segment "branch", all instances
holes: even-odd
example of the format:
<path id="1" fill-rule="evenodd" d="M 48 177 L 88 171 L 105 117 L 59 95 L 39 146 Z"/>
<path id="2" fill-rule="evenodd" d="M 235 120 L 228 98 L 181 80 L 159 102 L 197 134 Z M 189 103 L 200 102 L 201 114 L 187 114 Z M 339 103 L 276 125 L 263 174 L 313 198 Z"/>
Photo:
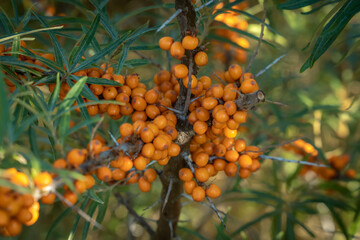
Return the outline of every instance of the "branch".
<path id="1" fill-rule="evenodd" d="M 267 159 L 279 161 L 285 162 L 298 163 L 298 164 L 314 166 L 320 167 L 324 167 L 328 168 L 329 166 L 322 164 L 310 162 L 304 161 L 292 160 L 279 157 L 270 156 L 266 155 L 260 155 L 259 157 L 263 159 Z"/>

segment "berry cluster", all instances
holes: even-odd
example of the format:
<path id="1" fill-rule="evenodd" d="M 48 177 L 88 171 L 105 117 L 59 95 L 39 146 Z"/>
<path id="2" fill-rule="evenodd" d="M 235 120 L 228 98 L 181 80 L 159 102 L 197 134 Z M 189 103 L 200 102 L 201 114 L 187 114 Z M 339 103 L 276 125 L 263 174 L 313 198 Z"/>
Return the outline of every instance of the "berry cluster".
<path id="1" fill-rule="evenodd" d="M 348 155 L 341 155 L 339 156 L 333 156 L 327 159 L 327 162 L 330 164 L 331 168 L 318 167 L 306 165 L 301 168 L 300 175 L 304 176 L 307 172 L 312 171 L 316 173 L 320 177 L 326 180 L 337 179 L 344 175 L 345 177 L 350 178 L 354 178 L 356 175 L 356 170 L 348 168 L 347 170 L 343 171 L 346 167 L 350 159 Z M 297 154 L 307 158 L 307 161 L 312 162 L 319 162 L 318 151 L 309 143 L 301 139 L 299 139 L 283 146 L 287 150 L 295 152 Z"/>

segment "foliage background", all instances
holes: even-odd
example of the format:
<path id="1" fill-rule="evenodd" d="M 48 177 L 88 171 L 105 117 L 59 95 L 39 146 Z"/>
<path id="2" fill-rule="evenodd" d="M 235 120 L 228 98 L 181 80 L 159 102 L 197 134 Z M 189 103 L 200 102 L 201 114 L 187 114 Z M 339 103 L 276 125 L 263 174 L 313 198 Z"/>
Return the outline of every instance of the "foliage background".
<path id="1" fill-rule="evenodd" d="M 340 36 L 326 53 L 315 63 L 314 67 L 300 74 L 299 70 L 311 52 L 311 48 L 301 51 L 311 39 L 325 15 L 333 8 L 335 4 L 329 4 L 310 14 L 301 14 L 315 9 L 309 6 L 294 11 L 280 10 L 276 6 L 280 1 L 266 1 L 267 23 L 274 29 L 275 33 L 266 28 L 264 38 L 276 46 L 262 45 L 252 68 L 252 73 L 257 73 L 277 57 L 285 53 L 285 57 L 264 74 L 256 79 L 269 100 L 285 103 L 288 107 L 283 107 L 266 103 L 259 105 L 257 110 L 252 112 L 243 135 L 248 141 L 259 146 L 275 145 L 287 140 L 302 137 L 316 146 L 327 157 L 346 153 L 351 156 L 350 168 L 359 169 L 360 139 L 360 83 L 358 78 L 360 61 L 358 48 L 360 21 L 358 14 L 352 19 Z M 301 177 L 297 176 L 298 164 L 275 162 L 266 159 L 259 171 L 249 179 L 242 181 L 237 178 L 229 179 L 224 176 L 216 178 L 225 193 L 215 203 L 218 208 L 226 213 L 227 230 L 224 229 L 214 213 L 208 207 L 185 200 L 178 234 L 185 239 L 191 238 L 210 239 L 290 239 L 293 230 L 297 239 L 309 239 L 309 234 L 299 225 L 290 220 L 295 217 L 320 239 L 344 239 L 351 236 L 359 237 L 358 220 L 355 216 L 359 213 L 359 181 L 342 182 L 336 181 L 326 183 L 314 176 Z M 149 21 L 149 27 L 161 25 L 175 10 L 171 7 L 171 1 L 113 1 L 108 1 L 107 8 L 111 21 L 119 33 L 135 29 Z M 82 218 L 75 228 L 76 214 L 68 210 L 61 221 L 57 221 L 66 208 L 59 202 L 54 205 L 42 207 L 39 220 L 33 227 L 25 228 L 19 239 L 45 239 L 49 233 L 49 239 L 82 239 L 84 222 Z M 137 240 L 150 238 L 127 212 L 126 208 L 118 204 L 115 198 L 110 197 L 103 224 L 106 231 L 92 230 L 88 233 L 88 239 L 128 239 L 129 230 Z M 71 4 L 79 1 L 37 1 L 33 6 L 41 16 L 46 11 L 48 6 L 55 6 L 56 13 L 65 13 L 66 18 L 52 17 L 47 18 L 51 25 L 66 23 L 65 29 L 58 32 L 79 38 L 83 25 L 88 28 L 94 7 L 90 2 L 82 2 L 87 11 Z M 146 209 L 157 201 L 161 187 L 158 181 L 149 193 L 141 193 L 136 186 L 126 186 L 115 190 L 128 197 L 131 204 L 138 213 L 149 219 L 157 219 L 158 206 Z M 161 36 L 168 35 L 179 38 L 178 28 L 174 20 L 173 24 L 163 29 L 160 33 L 147 32 L 131 46 L 146 46 L 150 48 L 142 53 L 165 66 L 167 62 L 165 53 L 156 47 L 157 41 Z M 122 72 L 139 72 L 142 81 L 149 84 L 158 69 L 150 64 L 130 68 L 126 65 Z M 21 16 L 34 3 L 27 0 L 21 1 L 4 0 L 0 3 L 0 7 L 14 20 L 12 2 L 16 2 Z M 89 132 L 84 128 L 67 138 L 66 149 L 86 145 L 89 138 Z M 217 50 L 210 45 L 209 49 L 210 63 L 200 71 L 200 75 L 212 73 L 213 69 L 224 70 L 228 67 L 212 57 Z M 47 33 L 34 34 L 37 40 L 33 42 L 28 42 L 28 46 L 53 52 Z M 117 121 L 107 118 L 101 130 L 110 142 L 106 129 L 116 136 L 119 123 L 125 119 Z M 52 161 L 49 151 L 49 145 L 41 138 L 37 142 L 41 158 L 46 162 Z M 261 18 L 263 1 L 249 1 L 247 12 Z M 272 150 L 271 155 L 300 160 L 302 158 L 279 147 Z M 247 18 L 249 22 L 249 32 L 258 37 L 260 30 L 260 23 L 251 18 Z M 103 27 L 99 27 L 96 37 L 101 46 L 109 39 Z M 70 39 L 63 38 L 61 42 L 64 49 L 71 49 L 75 42 Z M 27 26 L 27 30 L 41 27 L 34 17 Z M 72 114 L 72 118 L 77 124 L 82 121 L 81 115 Z M 257 41 L 249 38 L 251 44 L 249 56 L 255 48 Z M 127 60 L 140 58 L 130 50 Z M 245 225 L 257 218 L 261 221 Z M 22 139 L 22 144 L 27 144 L 28 139 Z M 305 201 L 310 201 L 308 205 L 300 205 Z M 148 7 L 148 11 L 136 12 Z M 328 188 L 333 189 L 332 193 L 327 192 Z M 73 17 L 67 23 L 67 17 Z M 159 7 L 151 9 L 155 5 Z"/>

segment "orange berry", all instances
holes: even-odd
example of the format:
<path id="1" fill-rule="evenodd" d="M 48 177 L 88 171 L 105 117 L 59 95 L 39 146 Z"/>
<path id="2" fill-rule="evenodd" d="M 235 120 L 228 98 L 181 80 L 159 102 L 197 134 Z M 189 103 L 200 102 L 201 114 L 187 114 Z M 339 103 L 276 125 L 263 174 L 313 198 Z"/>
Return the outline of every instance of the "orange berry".
<path id="1" fill-rule="evenodd" d="M 183 64 L 179 64 L 174 67 L 174 74 L 176 78 L 184 78 L 188 76 L 188 67 L 185 65 Z"/>
<path id="2" fill-rule="evenodd" d="M 210 78 L 207 76 L 203 76 L 198 79 L 198 81 L 203 83 L 203 89 L 205 90 L 209 89 L 212 83 Z"/>
<path id="3" fill-rule="evenodd" d="M 141 153 L 144 157 L 151 158 L 153 157 L 155 150 L 155 148 L 153 144 L 151 143 L 146 143 L 142 148 Z"/>
<path id="4" fill-rule="evenodd" d="M 160 115 L 160 110 L 157 106 L 153 105 L 147 105 L 147 106 L 145 110 L 147 116 L 151 119 L 153 119 L 159 115 Z"/>
<path id="5" fill-rule="evenodd" d="M 132 89 L 134 89 L 139 86 L 139 81 L 138 74 L 134 73 L 135 74 L 131 74 L 127 76 L 126 77 L 125 81 L 126 85 Z"/>
<path id="6" fill-rule="evenodd" d="M 95 179 L 90 175 L 85 175 L 84 177 L 84 181 L 86 185 L 86 189 L 88 189 L 92 188 L 95 184 Z"/>
<path id="7" fill-rule="evenodd" d="M 195 60 L 196 65 L 201 66 L 205 66 L 208 62 L 208 57 L 206 53 L 202 51 L 201 51 L 197 53 L 196 53 L 194 57 L 194 62 Z"/>
<path id="8" fill-rule="evenodd" d="M 203 134 L 207 131 L 208 127 L 207 123 L 203 121 L 199 121 L 199 120 L 195 122 L 193 126 L 193 130 L 194 130 L 196 134 Z"/>
<path id="9" fill-rule="evenodd" d="M 20 234 L 22 230 L 22 224 L 17 220 L 13 219 L 12 218 L 4 229 L 3 232 L 4 230 L 5 235 L 10 236 L 16 236 Z"/>
<path id="10" fill-rule="evenodd" d="M 159 41 L 159 47 L 164 50 L 169 50 L 174 41 L 172 37 L 165 36 L 167 37 L 162 37 Z"/>
<path id="11" fill-rule="evenodd" d="M 146 170 L 145 169 L 144 175 L 144 179 L 151 183 L 156 180 L 157 177 L 157 173 L 154 169 L 150 168 Z"/>
<path id="12" fill-rule="evenodd" d="M 233 162 L 229 162 L 231 163 L 228 163 L 225 167 L 224 171 L 225 173 L 228 177 L 232 177 L 236 175 L 237 169 L 237 165 Z"/>
<path id="13" fill-rule="evenodd" d="M 233 118 L 236 122 L 241 123 L 245 123 L 247 118 L 247 112 L 241 111 L 236 111 L 238 112 L 234 113 Z"/>
<path id="14" fill-rule="evenodd" d="M 159 97 L 159 92 L 157 91 L 158 90 L 152 89 L 146 92 L 144 97 L 147 103 L 149 104 L 153 104 L 157 102 Z"/>
<path id="15" fill-rule="evenodd" d="M 133 97 L 131 103 L 133 108 L 138 111 L 144 111 L 146 108 L 147 104 L 144 98 L 138 97 Z"/>
<path id="16" fill-rule="evenodd" d="M 202 152 L 198 154 L 197 154 L 194 160 L 194 161 L 199 167 L 203 167 L 206 166 L 209 160 L 209 155 L 207 153 L 203 152 Z"/>
<path id="17" fill-rule="evenodd" d="M 224 135 L 229 138 L 235 138 L 237 134 L 237 130 L 233 130 L 229 128 L 226 126 L 224 129 Z"/>
<path id="18" fill-rule="evenodd" d="M 145 122 L 147 120 L 147 116 L 145 112 L 143 111 L 136 111 L 132 114 L 131 119 L 133 123 L 134 121 L 134 123 L 139 120 L 143 122 Z"/>
<path id="19" fill-rule="evenodd" d="M 157 116 L 153 121 L 154 124 L 158 126 L 159 129 L 164 129 L 167 125 L 167 118 L 165 116 L 161 115 L 159 116 Z"/>
<path id="20" fill-rule="evenodd" d="M 127 183 L 128 184 L 132 184 L 138 182 L 139 178 L 139 174 L 135 173 L 137 172 L 132 171 L 128 173 L 126 177 L 127 180 L 128 178 Z"/>
<path id="21" fill-rule="evenodd" d="M 89 151 L 91 147 L 91 150 L 94 155 L 98 155 L 101 151 L 102 147 L 102 143 L 98 140 L 94 139 L 89 143 L 88 147 Z"/>
<path id="22" fill-rule="evenodd" d="M 113 180 L 118 181 L 125 178 L 126 174 L 126 172 L 122 170 L 118 169 L 114 169 L 113 171 L 112 169 L 112 176 Z"/>
<path id="23" fill-rule="evenodd" d="M 34 199 L 32 195 L 30 194 L 24 194 L 23 197 L 23 206 L 27 208 L 31 207 L 33 205 L 34 201 Z"/>
<path id="24" fill-rule="evenodd" d="M 200 182 L 206 182 L 209 178 L 210 177 L 209 173 L 207 169 L 203 167 L 201 167 L 196 169 L 195 170 L 195 175 L 196 179 Z"/>
<path id="25" fill-rule="evenodd" d="M 225 169 L 226 165 L 226 161 L 222 159 L 215 159 L 213 163 L 214 167 L 216 171 L 223 171 Z"/>
<path id="26" fill-rule="evenodd" d="M 97 96 L 102 94 L 104 90 L 104 89 L 103 85 L 91 84 L 90 87 L 89 87 L 92 92 L 96 95 L 97 95 Z"/>
<path id="27" fill-rule="evenodd" d="M 246 155 L 247 155 L 253 159 L 257 158 L 258 156 L 262 154 L 263 153 L 259 151 L 261 150 L 257 147 L 255 146 L 247 146 L 245 149 Z"/>
<path id="28" fill-rule="evenodd" d="M 209 173 L 210 178 L 211 177 L 216 175 L 217 174 L 217 170 L 215 168 L 213 164 L 207 164 L 205 167 Z"/>
<path id="29" fill-rule="evenodd" d="M 32 216 L 31 220 L 30 220 L 24 224 L 27 226 L 33 225 L 37 220 L 39 216 L 39 212 L 40 206 L 39 202 L 34 202 L 29 208 L 28 210 L 31 212 Z"/>
<path id="30" fill-rule="evenodd" d="M 175 156 L 179 155 L 179 154 L 181 150 L 180 146 L 177 144 L 173 143 L 169 146 L 168 151 L 168 155 L 172 157 L 176 157 Z"/>
<path id="31" fill-rule="evenodd" d="M 140 155 L 139 157 L 138 155 L 138 157 L 134 159 L 133 163 L 135 168 L 138 170 L 143 170 L 145 169 L 147 165 L 147 161 L 144 157 Z"/>
<path id="32" fill-rule="evenodd" d="M 192 194 L 193 191 L 196 186 L 196 184 L 194 180 L 189 180 L 191 181 L 186 181 L 184 184 L 184 189 L 187 194 Z"/>
<path id="33" fill-rule="evenodd" d="M 182 45 L 184 49 L 190 50 L 194 50 L 198 45 L 199 41 L 197 37 L 188 35 L 186 36 L 182 39 Z"/>
<path id="34" fill-rule="evenodd" d="M 51 175 L 47 172 L 43 172 L 39 174 L 34 178 L 34 182 L 37 187 L 41 189 L 45 187 L 50 185 L 51 184 L 53 179 L 52 179 Z"/>
<path id="35" fill-rule="evenodd" d="M 252 158 L 245 154 L 244 154 L 240 156 L 238 160 L 239 166 L 242 168 L 250 168 L 252 164 Z"/>
<path id="36" fill-rule="evenodd" d="M 120 134 L 123 138 L 131 135 L 134 133 L 133 126 L 129 123 L 124 123 L 121 125 L 120 126 L 119 130 Z"/>
<path id="37" fill-rule="evenodd" d="M 118 94 L 118 92 L 116 88 L 112 86 L 108 87 L 107 87 L 103 90 L 102 95 L 104 99 L 109 100 L 115 99 Z"/>
<path id="38" fill-rule="evenodd" d="M 170 55 L 175 58 L 179 60 L 183 57 L 185 53 L 185 49 L 184 48 L 180 42 L 175 42 L 171 45 L 170 50 Z"/>
<path id="39" fill-rule="evenodd" d="M 63 159 L 57 159 L 57 160 L 53 162 L 53 167 L 57 169 L 65 169 L 67 166 L 67 162 Z"/>
<path id="40" fill-rule="evenodd" d="M 73 205 L 75 205 L 78 199 L 78 196 L 73 192 L 68 190 L 68 191 L 65 192 L 64 197 L 65 199 Z"/>
<path id="41" fill-rule="evenodd" d="M 200 107 L 195 110 L 196 116 L 198 120 L 202 121 L 206 122 L 205 121 L 209 120 L 210 116 L 210 115 L 209 111 L 202 107 Z"/>
<path id="42" fill-rule="evenodd" d="M 103 166 L 105 167 L 101 167 L 96 170 L 96 174 L 99 180 L 104 181 L 106 182 L 111 181 L 112 177 L 112 173 L 109 167 Z"/>
<path id="43" fill-rule="evenodd" d="M 236 162 L 239 158 L 239 153 L 237 151 L 233 150 L 230 150 L 226 151 L 225 155 L 225 159 L 230 162 Z"/>
<path id="44" fill-rule="evenodd" d="M 206 195 L 211 198 L 216 198 L 220 196 L 221 195 L 221 191 L 219 187 L 215 184 L 211 184 L 209 188 L 206 189 Z"/>
<path id="45" fill-rule="evenodd" d="M 138 181 L 138 185 L 139 189 L 143 192 L 149 192 L 151 189 L 151 185 L 153 185 L 144 178 L 145 177 L 140 177 L 140 179 Z"/>
<path id="46" fill-rule="evenodd" d="M 356 171 L 353 169 L 348 169 L 345 173 L 345 175 L 349 178 L 355 178 L 356 174 Z"/>
<path id="47" fill-rule="evenodd" d="M 198 83 L 197 79 L 195 75 L 191 75 L 191 82 L 190 86 L 191 88 L 195 88 L 196 87 Z M 189 81 L 189 77 L 188 76 L 184 78 L 183 79 L 183 83 L 186 89 L 187 88 L 188 88 Z"/>
<path id="48" fill-rule="evenodd" d="M 242 71 L 243 73 L 241 66 L 240 66 L 237 64 L 232 64 L 228 69 L 229 74 L 232 79 L 236 80 L 241 78 L 242 76 Z"/>
<path id="49" fill-rule="evenodd" d="M 75 180 L 74 185 L 78 193 L 80 193 L 80 194 L 84 192 L 85 190 L 86 192 L 87 186 L 87 185 L 85 181 L 86 180 Z"/>
<path id="50" fill-rule="evenodd" d="M 261 165 L 259 160 L 253 159 L 252 160 L 252 165 L 250 167 L 250 171 L 253 172 L 258 171 L 256 170 L 260 169 Z"/>
<path id="51" fill-rule="evenodd" d="M 26 174 L 22 172 L 16 172 L 16 173 L 11 175 L 10 180 L 13 183 L 20 186 L 27 187 L 29 184 L 29 180 Z"/>
<path id="52" fill-rule="evenodd" d="M 193 179 L 193 174 L 189 168 L 183 168 L 179 170 L 179 178 L 183 181 L 185 182 L 190 181 Z"/>
<path id="53" fill-rule="evenodd" d="M 165 135 L 160 135 L 156 137 L 153 142 L 155 149 L 159 150 L 163 150 L 168 149 L 169 145 L 169 144 L 168 140 L 163 136 Z"/>
<path id="54" fill-rule="evenodd" d="M 122 162 L 120 168 L 122 171 L 126 171 L 125 172 L 130 170 L 133 166 L 133 161 L 129 158 L 131 157 L 125 156 L 121 157 L 118 159 Z"/>
<path id="55" fill-rule="evenodd" d="M 152 142 L 154 138 L 154 134 L 150 128 L 146 127 L 145 127 L 141 130 L 140 135 L 141 139 L 144 143 L 148 143 Z"/>
<path id="56" fill-rule="evenodd" d="M 245 140 L 241 139 L 237 139 L 235 142 L 235 143 L 234 147 L 237 152 L 241 152 L 245 150 L 246 146 L 246 144 Z"/>
<path id="57" fill-rule="evenodd" d="M 44 204 L 53 204 L 56 198 L 56 194 L 54 193 L 50 193 L 46 195 L 41 197 L 41 202 Z"/>
<path id="58" fill-rule="evenodd" d="M 205 197 L 205 191 L 201 186 L 198 186 L 194 187 L 194 188 L 192 192 L 192 196 L 193 200 L 197 202 L 201 202 Z"/>
<path id="59" fill-rule="evenodd" d="M 247 94 L 255 92 L 259 90 L 259 87 L 257 83 L 254 79 L 246 79 L 248 80 L 244 80 L 241 84 L 240 89 L 242 93 Z"/>
<path id="60" fill-rule="evenodd" d="M 227 110 L 222 109 L 220 110 L 218 110 L 215 114 L 215 120 L 221 123 L 224 123 L 229 120 L 229 116 L 226 111 Z"/>
<path id="61" fill-rule="evenodd" d="M 205 97 L 201 103 L 202 107 L 203 107 L 208 110 L 210 110 L 216 107 L 218 103 L 218 100 L 215 98 L 211 97 L 207 97 L 206 99 Z"/>
<path id="62" fill-rule="evenodd" d="M 80 149 L 72 149 L 72 150 L 68 152 L 67 156 L 67 160 L 69 164 L 75 167 L 77 167 L 82 164 L 85 160 L 86 158 L 86 154 Z"/>
<path id="63" fill-rule="evenodd" d="M 10 220 L 10 218 L 7 212 L 1 209 L 0 210 L 0 227 L 5 227 L 7 224 L 8 226 L 8 224 Z"/>
<path id="64" fill-rule="evenodd" d="M 247 178 L 251 175 L 251 171 L 248 169 L 244 168 L 240 168 L 239 173 L 240 178 L 244 178 L 243 179 Z"/>

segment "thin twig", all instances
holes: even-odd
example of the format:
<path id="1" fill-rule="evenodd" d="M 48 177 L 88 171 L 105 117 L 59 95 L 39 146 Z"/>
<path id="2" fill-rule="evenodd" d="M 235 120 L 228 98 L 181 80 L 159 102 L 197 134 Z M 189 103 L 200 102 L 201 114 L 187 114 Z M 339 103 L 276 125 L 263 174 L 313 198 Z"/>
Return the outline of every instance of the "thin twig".
<path id="1" fill-rule="evenodd" d="M 159 198 L 155 203 L 143 209 L 143 211 L 146 211 L 152 208 L 153 208 L 158 205 L 161 201 Z"/>
<path id="2" fill-rule="evenodd" d="M 158 33 L 160 31 L 169 23 L 182 12 L 182 9 L 179 9 L 169 18 L 157 29 L 156 33 Z"/>
<path id="3" fill-rule="evenodd" d="M 138 51 L 135 50 L 134 52 L 143 59 L 149 60 L 151 63 L 153 65 L 157 67 L 161 70 L 163 70 L 162 66 L 158 63 L 157 63 L 151 58 L 144 55 Z"/>
<path id="4" fill-rule="evenodd" d="M 207 2 L 204 4 L 196 8 L 195 7 L 195 12 L 196 12 L 209 5 L 213 3 L 214 2 L 216 1 L 214 0 L 210 0 L 212 1 Z"/>
<path id="5" fill-rule="evenodd" d="M 310 162 L 304 161 L 292 160 L 279 157 L 270 156 L 266 155 L 260 155 L 259 157 L 263 159 L 267 159 L 279 161 L 285 162 L 298 163 L 298 164 L 314 166 L 320 167 L 324 167 L 328 168 L 329 166 L 322 164 Z"/>
<path id="6" fill-rule="evenodd" d="M 116 146 L 119 145 L 119 144 L 116 139 L 111 133 L 108 129 L 108 134 L 109 134 L 112 140 L 115 144 Z"/>
<path id="7" fill-rule="evenodd" d="M 70 202 L 58 192 L 56 191 L 54 191 L 54 192 L 59 199 L 63 202 L 75 212 L 78 214 L 88 222 L 89 222 L 99 229 L 104 230 L 104 227 L 96 221 L 90 216 L 83 211 L 78 207 Z"/>
<path id="8" fill-rule="evenodd" d="M 255 73 L 255 78 L 256 78 L 261 75 L 269 69 L 280 60 L 287 55 L 285 54 L 282 55 L 277 58 L 263 69 L 261 70 L 256 74 Z"/>
<path id="9" fill-rule="evenodd" d="M 222 223 L 224 228 L 227 230 L 227 227 L 221 215 L 220 216 L 220 212 L 215 206 L 211 199 L 207 196 L 206 197 L 207 201 L 208 200 L 210 207 L 213 211 L 215 211 L 216 214 Z"/>
<path id="10" fill-rule="evenodd" d="M 253 63 L 253 62 L 255 58 L 258 53 L 262 40 L 262 39 L 264 35 L 264 30 L 266 15 L 266 11 L 264 7 L 263 14 L 263 19 L 261 25 L 261 30 L 260 35 L 258 39 L 258 43 L 253 55 L 252 56 L 246 69 L 246 72 L 249 72 Z M 265 5 L 265 3 L 262 4 Z"/>
<path id="11" fill-rule="evenodd" d="M 163 212 L 167 204 L 170 194 L 172 190 L 173 180 L 173 178 L 170 178 L 168 190 L 166 194 L 162 208 L 162 212 Z"/>
<path id="12" fill-rule="evenodd" d="M 129 204 L 120 194 L 116 193 L 114 194 L 120 204 L 124 205 L 128 211 L 135 219 L 142 227 L 144 227 L 147 232 L 151 235 L 152 235 L 155 233 L 154 231 L 150 226 L 144 219 L 143 217 L 139 216 L 136 212 Z"/>

